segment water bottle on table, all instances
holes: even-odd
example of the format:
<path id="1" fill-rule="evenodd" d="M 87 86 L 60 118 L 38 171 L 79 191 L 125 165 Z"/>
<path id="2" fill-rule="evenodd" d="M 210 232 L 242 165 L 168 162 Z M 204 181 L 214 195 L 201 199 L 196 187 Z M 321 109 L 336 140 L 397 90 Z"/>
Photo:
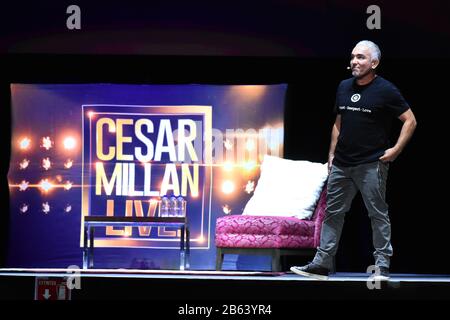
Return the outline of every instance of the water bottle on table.
<path id="1" fill-rule="evenodd" d="M 172 217 L 176 217 L 177 211 L 176 212 L 177 204 L 177 200 L 175 196 L 171 196 L 169 200 L 169 216 Z"/>
<path id="2" fill-rule="evenodd" d="M 186 202 L 183 197 L 179 196 L 177 199 L 177 216 L 180 217 L 185 217 L 186 211 Z"/>
<path id="3" fill-rule="evenodd" d="M 169 214 L 169 198 L 165 195 L 161 198 L 160 207 L 160 217 L 167 217 Z"/>

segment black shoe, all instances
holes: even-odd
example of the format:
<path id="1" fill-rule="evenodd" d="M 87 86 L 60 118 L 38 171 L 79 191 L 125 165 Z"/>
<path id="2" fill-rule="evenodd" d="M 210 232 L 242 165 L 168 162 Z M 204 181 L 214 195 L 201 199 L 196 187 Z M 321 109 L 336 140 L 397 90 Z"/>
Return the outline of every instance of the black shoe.
<path id="1" fill-rule="evenodd" d="M 382 267 L 378 267 L 379 271 L 378 273 L 376 269 L 375 272 L 371 277 L 374 280 L 385 281 L 389 280 L 390 276 L 389 269 L 388 267 L 384 267 L 380 266 Z"/>
<path id="2" fill-rule="evenodd" d="M 313 263 L 308 263 L 310 264 L 300 267 L 294 266 L 290 268 L 291 271 L 295 273 L 303 276 L 312 277 L 321 280 L 328 280 L 329 270 L 325 268 Z"/>

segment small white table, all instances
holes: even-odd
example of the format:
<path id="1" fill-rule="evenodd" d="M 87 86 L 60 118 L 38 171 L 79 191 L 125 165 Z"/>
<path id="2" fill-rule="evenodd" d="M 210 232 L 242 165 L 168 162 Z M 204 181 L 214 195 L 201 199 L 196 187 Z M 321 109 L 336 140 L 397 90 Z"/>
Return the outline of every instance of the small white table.
<path id="1" fill-rule="evenodd" d="M 160 227 L 177 227 L 181 230 L 180 245 L 180 270 L 189 269 L 190 243 L 190 232 L 187 217 L 123 217 L 101 216 L 84 216 L 84 236 L 83 259 L 83 269 L 93 268 L 94 264 L 94 231 L 95 227 L 108 226 L 141 226 L 146 225 Z"/>

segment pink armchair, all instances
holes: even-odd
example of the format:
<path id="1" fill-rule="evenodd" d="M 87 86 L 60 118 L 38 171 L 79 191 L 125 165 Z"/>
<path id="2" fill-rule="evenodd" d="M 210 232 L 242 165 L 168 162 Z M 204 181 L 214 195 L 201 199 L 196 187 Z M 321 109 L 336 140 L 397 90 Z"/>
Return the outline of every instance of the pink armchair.
<path id="1" fill-rule="evenodd" d="M 307 220 L 303 220 L 293 217 L 265 216 L 235 215 L 226 216 L 218 218 L 216 224 L 215 236 L 216 254 L 216 270 L 221 270 L 223 261 L 224 254 L 244 254 L 271 255 L 272 259 L 271 271 L 281 271 L 281 256 L 290 255 L 309 255 L 313 256 L 320 242 L 320 236 L 322 224 L 325 215 L 326 203 L 326 183 L 317 204 L 313 216 Z"/>

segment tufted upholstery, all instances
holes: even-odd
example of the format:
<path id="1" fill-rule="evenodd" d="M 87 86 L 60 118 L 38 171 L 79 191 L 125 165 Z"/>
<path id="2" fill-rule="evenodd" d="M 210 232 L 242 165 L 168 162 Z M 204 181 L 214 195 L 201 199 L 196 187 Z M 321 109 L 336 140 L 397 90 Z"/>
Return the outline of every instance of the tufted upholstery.
<path id="1" fill-rule="evenodd" d="M 282 235 L 291 235 L 302 234 L 313 238 L 314 234 L 313 230 L 314 226 L 314 221 L 302 220 L 292 217 L 266 216 L 243 216 L 238 215 L 236 216 L 227 216 L 217 219 L 216 230 L 218 234 L 235 233 L 241 234 Z"/>
<path id="2" fill-rule="evenodd" d="M 303 220 L 292 217 L 266 216 L 232 215 L 218 218 L 216 222 L 215 243 L 218 250 L 218 255 L 223 256 L 223 253 L 232 253 L 228 249 L 240 249 L 239 253 L 246 253 L 245 249 L 314 249 L 320 244 L 320 234 L 323 220 L 325 216 L 326 202 L 326 187 L 324 187 L 315 209 L 314 213 L 310 220 Z M 218 262 L 217 269 L 221 268 L 222 257 L 218 257 Z M 274 252 L 275 256 L 279 258 L 280 252 Z M 267 250 L 261 251 L 267 254 Z"/>
<path id="3" fill-rule="evenodd" d="M 216 246 L 221 247 L 233 247 L 250 248 L 254 247 L 267 248 L 283 248 L 312 247 L 314 242 L 314 221 L 306 221 L 288 217 L 247 216 L 228 216 L 218 219 L 216 227 Z"/>

